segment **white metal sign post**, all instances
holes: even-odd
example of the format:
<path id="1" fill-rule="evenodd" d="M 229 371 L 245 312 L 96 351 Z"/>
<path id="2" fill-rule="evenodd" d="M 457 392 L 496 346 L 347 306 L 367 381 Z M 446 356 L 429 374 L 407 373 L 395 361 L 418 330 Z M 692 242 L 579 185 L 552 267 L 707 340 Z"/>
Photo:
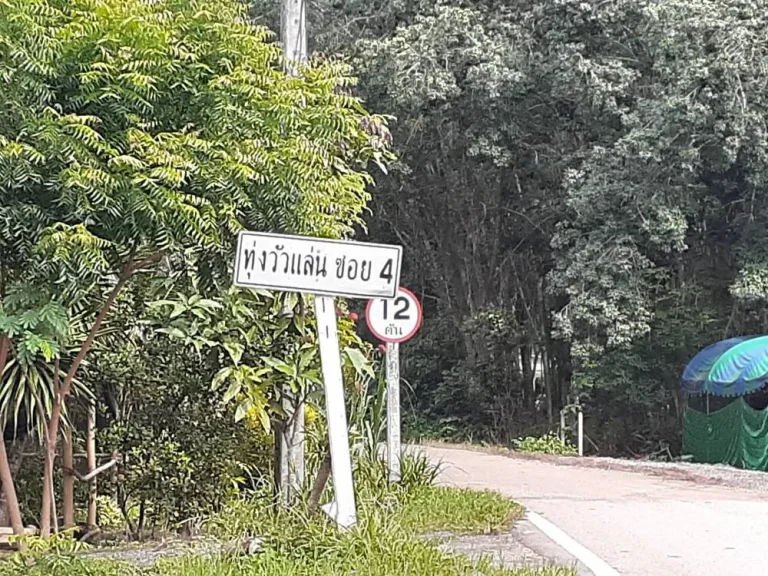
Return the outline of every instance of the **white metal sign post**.
<path id="1" fill-rule="evenodd" d="M 401 432 L 399 344 L 412 338 L 420 328 L 423 316 L 420 302 L 412 292 L 401 287 L 394 299 L 377 299 L 369 301 L 366 311 L 366 321 L 372 333 L 386 344 L 387 418 L 387 457 L 390 481 L 397 482 L 401 479 Z"/>
<path id="2" fill-rule="evenodd" d="M 401 457 L 402 453 L 401 442 L 400 382 L 399 349 L 399 343 L 388 343 L 386 345 L 386 372 L 387 394 L 387 460 L 390 482 L 399 482 L 401 478 Z"/>
<path id="3" fill-rule="evenodd" d="M 335 500 L 324 506 L 323 510 L 343 528 L 348 528 L 356 524 L 356 514 L 351 461 L 347 429 L 347 420 L 345 408 L 342 369 L 338 341 L 336 312 L 334 298 L 318 295 L 315 299 L 315 311 L 317 319 L 319 344 L 326 396 L 326 410 L 329 432 L 329 442 Z"/>
<path id="4" fill-rule="evenodd" d="M 341 527 L 348 528 L 357 523 L 341 364 L 334 296 L 366 298 L 391 298 L 395 296 L 399 282 L 402 248 L 396 246 L 262 233 L 242 232 L 238 240 L 234 277 L 234 284 L 241 287 L 316 294 L 315 311 L 318 324 L 318 336 L 325 391 L 335 500 L 323 508 Z"/>

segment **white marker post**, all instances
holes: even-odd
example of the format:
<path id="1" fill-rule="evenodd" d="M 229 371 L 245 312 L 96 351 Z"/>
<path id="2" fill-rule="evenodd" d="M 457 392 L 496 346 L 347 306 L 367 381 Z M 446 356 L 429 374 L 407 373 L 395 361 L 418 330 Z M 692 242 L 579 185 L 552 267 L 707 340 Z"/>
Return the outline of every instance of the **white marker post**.
<path id="1" fill-rule="evenodd" d="M 583 431 L 583 414 L 580 405 L 577 416 L 577 438 L 578 456 L 584 456 L 583 444 L 583 440 L 584 436 Z"/>
<path id="2" fill-rule="evenodd" d="M 401 287 L 393 300 L 385 299 L 370 300 L 366 309 L 366 321 L 371 332 L 379 339 L 386 342 L 387 421 L 387 457 L 390 481 L 399 482 L 401 478 L 401 454 L 400 374 L 399 351 L 399 344 L 409 340 L 415 335 L 421 326 L 423 315 L 421 304 L 413 293 Z"/>
<path id="3" fill-rule="evenodd" d="M 356 522 L 356 512 L 352 471 L 347 430 L 347 420 L 345 407 L 342 368 L 338 343 L 337 322 L 334 298 L 319 296 L 315 298 L 315 310 L 317 319 L 320 354 L 325 386 L 326 410 L 329 433 L 329 443 L 335 495 L 335 500 L 324 506 L 323 510 L 343 528 L 353 527 Z"/>
<path id="4" fill-rule="evenodd" d="M 353 527 L 356 522 L 356 513 L 341 364 L 334 296 L 345 296 L 355 298 L 391 298 L 395 296 L 399 282 L 402 248 L 395 246 L 262 233 L 242 232 L 238 240 L 234 277 L 234 284 L 241 287 L 315 294 L 315 312 L 318 324 L 318 337 L 325 390 L 335 501 L 322 508 L 343 528 Z"/>

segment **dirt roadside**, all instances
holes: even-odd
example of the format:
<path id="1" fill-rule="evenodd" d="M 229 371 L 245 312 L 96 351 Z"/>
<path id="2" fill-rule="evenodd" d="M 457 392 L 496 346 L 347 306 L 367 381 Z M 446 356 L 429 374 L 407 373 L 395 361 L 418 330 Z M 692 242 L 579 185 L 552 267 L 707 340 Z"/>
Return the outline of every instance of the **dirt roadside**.
<path id="1" fill-rule="evenodd" d="M 467 444 L 455 444 L 433 441 L 422 443 L 423 446 L 444 449 L 464 450 L 516 459 L 541 462 L 559 466 L 570 466 L 632 472 L 664 478 L 715 486 L 725 486 L 749 491 L 768 492 L 768 474 L 760 471 L 741 470 L 725 465 L 715 465 L 680 462 L 666 462 L 641 459 L 631 460 L 606 457 L 571 457 L 536 454 L 524 454 L 502 447 L 483 446 Z"/>

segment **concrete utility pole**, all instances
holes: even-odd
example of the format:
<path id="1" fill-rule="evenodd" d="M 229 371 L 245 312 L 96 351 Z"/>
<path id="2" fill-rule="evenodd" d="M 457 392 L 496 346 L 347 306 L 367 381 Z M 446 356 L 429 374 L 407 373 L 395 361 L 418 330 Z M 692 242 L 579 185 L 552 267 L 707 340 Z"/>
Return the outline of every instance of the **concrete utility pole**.
<path id="1" fill-rule="evenodd" d="M 285 54 L 288 60 L 300 64 L 306 63 L 307 58 L 307 45 L 305 0 L 281 0 L 281 39 Z M 289 65 L 287 72 L 293 74 L 297 73 L 297 69 Z"/>
<path id="2" fill-rule="evenodd" d="M 278 431 L 277 489 L 279 502 L 286 506 L 296 499 L 301 492 L 305 479 L 305 406 L 301 398 L 291 398 L 291 390 L 288 386 L 284 391 L 282 404 L 287 416 L 287 421 Z M 286 72 L 290 74 L 298 74 L 298 65 L 307 61 L 307 44 L 305 0 L 281 0 L 281 38 L 286 58 Z"/>

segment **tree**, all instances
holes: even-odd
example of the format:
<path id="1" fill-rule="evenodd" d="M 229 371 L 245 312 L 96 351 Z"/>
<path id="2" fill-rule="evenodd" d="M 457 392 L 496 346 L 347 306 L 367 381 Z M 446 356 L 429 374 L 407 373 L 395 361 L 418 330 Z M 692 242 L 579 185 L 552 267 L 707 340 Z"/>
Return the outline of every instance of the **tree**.
<path id="1" fill-rule="evenodd" d="M 679 434 L 677 377 L 698 346 L 731 334 L 765 332 L 766 243 L 763 184 L 765 172 L 764 17 L 758 3 L 748 0 L 611 2 L 535 0 L 514 3 L 406 0 L 397 2 L 319 2 L 312 12 L 316 51 L 347 54 L 360 77 L 359 89 L 372 109 L 397 116 L 392 133 L 400 161 L 380 183 L 372 207 L 371 234 L 378 240 L 402 242 L 406 250 L 405 281 L 425 296 L 427 319 L 404 373 L 416 392 L 419 412 L 450 427 L 456 421 L 477 436 L 506 441 L 539 422 L 538 404 L 552 417 L 573 392 L 587 402 L 588 423 L 602 450 L 628 452 Z M 264 2 L 255 2 L 254 10 L 266 22 L 272 17 Z"/>
<path id="2" fill-rule="evenodd" d="M 225 281 L 234 238 L 241 228 L 282 231 L 336 237 L 351 233 L 366 203 L 369 175 L 359 168 L 370 159 L 379 160 L 386 151 L 370 127 L 379 124 L 356 100 L 337 89 L 350 84 L 346 67 L 336 62 L 312 63 L 299 78 L 288 78 L 281 70 L 281 54 L 266 30 L 248 25 L 243 5 L 235 0 L 194 1 L 12 0 L 0 6 L 0 64 L 5 84 L 0 107 L 0 245 L 2 252 L 2 301 L 21 291 L 40 293 L 45 301 L 60 293 L 88 300 L 93 313 L 81 347 L 68 358 L 55 349 L 51 352 L 68 368 L 61 381 L 53 380 L 54 399 L 47 415 L 47 450 L 41 532 L 49 533 L 52 475 L 60 420 L 79 369 L 123 288 L 137 276 L 152 272 L 162 260 L 172 267 L 174 255 L 194 254 L 198 274 L 209 286 Z M 2 339 L 13 345 L 19 336 L 3 328 Z"/>
<path id="3" fill-rule="evenodd" d="M 568 388 L 567 349 L 551 342 L 550 309 L 558 304 L 548 291 L 547 275 L 554 265 L 549 243 L 562 210 L 561 175 L 582 150 L 595 117 L 588 91 L 572 83 L 577 76 L 564 58 L 567 48 L 539 30 L 538 24 L 562 25 L 537 2 L 505 7 L 483 2 L 403 2 L 376 7 L 354 1 L 339 9 L 325 3 L 317 10 L 326 28 L 318 41 L 321 50 L 342 50 L 350 55 L 360 76 L 360 91 L 373 108 L 397 116 L 393 134 L 400 161 L 380 183 L 372 208 L 371 230 L 376 239 L 402 243 L 406 250 L 405 281 L 424 295 L 428 318 L 416 345 L 424 350 L 405 366 L 405 376 L 416 388 L 419 412 L 440 419 L 460 418 L 465 425 L 483 427 L 492 419 L 504 427 L 503 437 L 520 430 L 523 410 L 535 419 L 535 400 L 544 391 L 557 407 Z M 543 363 L 544 374 L 535 375 Z"/>

